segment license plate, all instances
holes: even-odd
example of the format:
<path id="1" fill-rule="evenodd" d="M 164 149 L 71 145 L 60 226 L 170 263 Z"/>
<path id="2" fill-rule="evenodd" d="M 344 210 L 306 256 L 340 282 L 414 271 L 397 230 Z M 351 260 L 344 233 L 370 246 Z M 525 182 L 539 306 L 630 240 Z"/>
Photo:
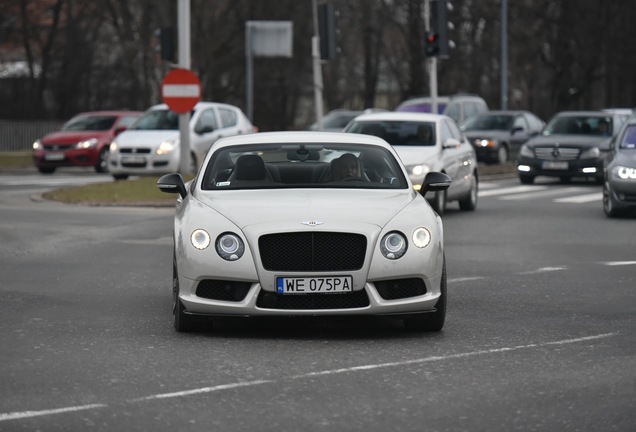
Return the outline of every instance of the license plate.
<path id="1" fill-rule="evenodd" d="M 63 160 L 65 156 L 64 157 L 64 153 L 60 153 L 62 152 L 58 153 L 46 153 L 44 157 L 45 160 L 54 161 L 56 161 Z"/>
<path id="2" fill-rule="evenodd" d="M 277 293 L 284 294 L 301 294 L 324 293 L 333 293 L 352 292 L 352 276 L 335 276 L 333 277 L 277 277 Z"/>
<path id="3" fill-rule="evenodd" d="M 543 169 L 554 170 L 566 170 L 569 168 L 568 163 L 569 162 L 561 161 L 545 161 L 541 164 Z"/>
<path id="4" fill-rule="evenodd" d="M 122 156 L 122 162 L 125 163 L 141 164 L 146 162 L 146 161 L 145 157 L 141 156 Z"/>

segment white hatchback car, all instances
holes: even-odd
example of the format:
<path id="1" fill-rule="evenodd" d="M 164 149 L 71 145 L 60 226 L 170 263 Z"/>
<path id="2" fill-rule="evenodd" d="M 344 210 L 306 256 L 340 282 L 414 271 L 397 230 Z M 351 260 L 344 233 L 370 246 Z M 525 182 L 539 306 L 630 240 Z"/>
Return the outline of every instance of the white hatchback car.
<path id="1" fill-rule="evenodd" d="M 383 140 L 367 135 L 321 132 L 267 132 L 221 139 L 214 144 L 195 179 L 186 184 L 177 172 L 159 178 L 158 186 L 163 192 L 178 193 L 173 232 L 174 245 L 172 286 L 174 325 L 177 331 L 189 331 L 197 325 L 197 316 L 289 316 L 398 315 L 407 327 L 419 330 L 440 331 L 444 325 L 446 310 L 446 278 L 442 221 L 422 196 L 426 190 L 444 190 L 450 185 L 449 176 L 439 173 L 428 173 L 420 193 L 414 190 L 394 149 Z"/>
<path id="2" fill-rule="evenodd" d="M 343 132 L 368 134 L 380 137 L 393 146 L 406 167 L 414 187 L 419 190 L 427 173 L 435 171 L 447 174 L 453 182 L 447 190 L 437 191 L 434 196 L 427 197 L 438 214 L 443 215 L 449 201 L 458 201 L 461 210 L 471 211 L 476 209 L 478 192 L 478 169 L 475 150 L 462 133 L 453 119 L 445 115 L 402 112 L 386 112 L 365 114 L 358 116 L 347 125 Z"/>
<path id="3" fill-rule="evenodd" d="M 125 179 L 132 175 L 159 175 L 179 171 L 180 157 L 180 138 L 178 114 L 170 110 L 166 104 L 160 104 L 150 108 L 130 127 L 110 144 L 109 171 L 115 179 Z M 213 143 L 219 138 L 255 132 L 255 128 L 240 108 L 232 105 L 214 102 L 198 102 L 191 113 L 190 129 L 191 171 L 195 172 Z"/>

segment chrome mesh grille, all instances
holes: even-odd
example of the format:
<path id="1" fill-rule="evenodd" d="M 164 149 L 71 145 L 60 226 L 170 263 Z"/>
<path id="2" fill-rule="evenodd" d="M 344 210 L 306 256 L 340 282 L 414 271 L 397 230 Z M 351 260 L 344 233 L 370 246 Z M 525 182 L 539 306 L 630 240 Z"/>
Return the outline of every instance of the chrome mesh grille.
<path id="1" fill-rule="evenodd" d="M 543 160 L 556 160 L 563 161 L 576 160 L 579 156 L 580 150 L 576 148 L 558 147 L 539 147 L 534 149 L 536 157 Z"/>

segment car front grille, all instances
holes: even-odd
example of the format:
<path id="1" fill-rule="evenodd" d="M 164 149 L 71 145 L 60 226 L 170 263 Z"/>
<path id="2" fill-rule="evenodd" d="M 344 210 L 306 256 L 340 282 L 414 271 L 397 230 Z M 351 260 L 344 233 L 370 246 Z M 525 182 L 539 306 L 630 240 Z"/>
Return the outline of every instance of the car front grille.
<path id="1" fill-rule="evenodd" d="M 248 282 L 217 280 L 209 279 L 200 281 L 196 290 L 196 295 L 199 297 L 215 300 L 230 301 L 238 302 L 244 300 L 252 284 Z"/>
<path id="2" fill-rule="evenodd" d="M 296 233 L 281 233 L 264 235 L 259 238 L 259 246 L 262 263 L 264 268 L 269 271 L 296 271 L 300 272 L 321 271 L 350 271 L 362 268 L 365 258 L 367 240 L 364 235 L 347 233 L 327 232 L 300 232 Z"/>
<path id="3" fill-rule="evenodd" d="M 565 161 L 576 160 L 579 156 L 580 150 L 576 148 L 558 147 L 538 147 L 534 149 L 536 157 L 543 160 L 554 160 Z"/>
<path id="4" fill-rule="evenodd" d="M 365 290 L 361 290 L 348 293 L 336 294 L 310 294 L 302 295 L 280 294 L 272 292 L 261 291 L 258 296 L 256 305 L 260 308 L 267 309 L 298 310 L 308 310 L 351 309 L 367 307 L 370 304 L 368 296 Z"/>
<path id="5" fill-rule="evenodd" d="M 414 297 L 426 294 L 426 286 L 423 280 L 419 278 L 408 278 L 404 279 L 400 279 L 379 281 L 373 282 L 381 297 L 386 300 L 393 300 Z"/>
<path id="6" fill-rule="evenodd" d="M 120 149 L 120 153 L 127 154 L 148 154 L 152 151 L 151 150 L 150 148 L 127 148 L 125 147 Z"/>
<path id="7" fill-rule="evenodd" d="M 43 144 L 43 146 L 44 150 L 49 151 L 64 151 L 69 149 L 73 147 L 75 143 L 61 143 L 59 144 Z"/>

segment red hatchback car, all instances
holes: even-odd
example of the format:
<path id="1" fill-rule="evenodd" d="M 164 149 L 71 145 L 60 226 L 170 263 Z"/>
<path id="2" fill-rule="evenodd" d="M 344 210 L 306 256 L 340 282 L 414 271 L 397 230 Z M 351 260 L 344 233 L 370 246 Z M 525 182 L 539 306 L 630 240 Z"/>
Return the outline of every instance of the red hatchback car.
<path id="1" fill-rule="evenodd" d="M 53 173 L 58 167 L 87 166 L 93 166 L 98 173 L 107 172 L 107 162 L 110 143 L 117 135 L 131 125 L 143 113 L 136 111 L 96 111 L 79 114 L 65 123 L 59 131 L 50 133 L 35 141 L 33 145 L 33 156 L 34 164 L 41 173 L 48 174 Z"/>

